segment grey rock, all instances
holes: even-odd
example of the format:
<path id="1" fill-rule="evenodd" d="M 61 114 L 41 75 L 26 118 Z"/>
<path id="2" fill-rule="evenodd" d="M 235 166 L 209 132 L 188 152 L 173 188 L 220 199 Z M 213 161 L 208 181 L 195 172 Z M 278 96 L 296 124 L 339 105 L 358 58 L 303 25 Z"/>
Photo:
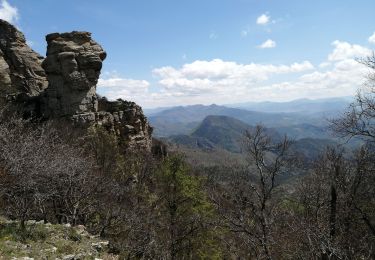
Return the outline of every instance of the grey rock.
<path id="1" fill-rule="evenodd" d="M 63 258 L 61 259 L 66 260 L 75 260 L 75 258 L 76 260 L 75 255 L 70 254 L 72 255 L 67 255 L 63 256 Z"/>
<path id="2" fill-rule="evenodd" d="M 68 119 L 73 121 L 74 126 L 87 128 L 91 126 L 101 126 L 118 137 L 119 144 L 123 147 L 125 152 L 137 149 L 150 152 L 152 144 L 152 129 L 143 113 L 141 107 L 132 102 L 120 100 L 114 101 L 109 101 L 104 98 L 99 99 L 96 93 L 96 88 L 103 62 L 106 57 L 106 53 L 101 46 L 91 38 L 91 33 L 75 31 L 68 33 L 54 33 L 46 35 L 47 47 L 47 56 L 44 60 L 27 45 L 24 35 L 10 24 L 0 19 L 0 110 L 9 104 L 24 115 L 30 115 L 48 120 Z"/>
<path id="3" fill-rule="evenodd" d="M 86 125 L 94 125 L 102 127 L 117 136 L 120 144 L 123 147 L 127 150 L 140 150 L 151 151 L 152 143 L 152 128 L 149 124 L 147 119 L 144 115 L 141 107 L 132 102 L 122 100 L 112 101 L 107 101 L 104 97 L 99 100 L 99 111 L 94 113 L 89 113 L 77 114 L 72 117 L 74 124 L 79 126 Z"/>
<path id="4" fill-rule="evenodd" d="M 109 242 L 107 241 L 99 241 L 101 242 L 96 242 L 91 244 L 91 245 L 97 252 L 101 252 L 107 248 L 108 248 Z"/>
<path id="5" fill-rule="evenodd" d="M 46 36 L 47 44 L 47 56 L 43 63 L 43 67 L 47 74 L 49 85 L 44 97 L 44 105 L 42 113 L 46 117 L 56 117 L 71 116 L 77 114 L 92 112 L 96 112 L 98 104 L 96 92 L 96 87 L 102 66 L 102 62 L 106 58 L 106 54 L 102 47 L 91 38 L 91 33 L 87 32 L 82 32 L 75 31 L 68 33 L 54 33 Z"/>
<path id="6" fill-rule="evenodd" d="M 106 53 L 98 43 L 91 39 L 91 34 L 87 32 L 75 32 L 61 34 L 55 33 L 46 36 L 47 44 L 47 57 L 43 63 L 43 67 L 48 75 L 49 86 L 44 97 L 44 102 L 43 115 L 48 118 L 65 117 L 71 117 L 75 125 L 88 127 L 92 125 L 101 126 L 117 136 L 121 145 L 127 149 L 133 150 L 138 149 L 151 151 L 151 137 L 152 129 L 143 113 L 141 108 L 134 103 L 121 100 L 111 102 L 104 99 L 97 100 L 96 87 L 102 66 L 102 62 L 106 57 Z"/>
<path id="7" fill-rule="evenodd" d="M 26 40 L 23 34 L 19 30 L 9 23 L 0 19 L 0 105 L 4 105 L 10 101 L 20 100 L 24 101 L 32 97 L 37 96 L 47 88 L 48 84 L 45 72 L 41 65 L 44 58 L 35 52 L 26 44 Z"/>

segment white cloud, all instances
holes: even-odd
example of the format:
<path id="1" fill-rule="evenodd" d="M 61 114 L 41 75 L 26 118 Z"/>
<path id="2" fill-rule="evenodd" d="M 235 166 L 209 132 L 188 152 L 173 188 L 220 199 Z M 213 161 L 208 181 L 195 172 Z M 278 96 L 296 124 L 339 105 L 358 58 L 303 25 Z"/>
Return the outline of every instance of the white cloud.
<path id="1" fill-rule="evenodd" d="M 12 6 L 5 0 L 1 0 L 0 7 L 0 19 L 2 19 L 7 21 L 10 23 L 15 24 L 19 18 L 18 10 L 16 7 Z"/>
<path id="2" fill-rule="evenodd" d="M 275 48 L 276 46 L 276 42 L 270 39 L 267 40 L 257 47 L 262 49 L 267 48 Z"/>
<path id="3" fill-rule="evenodd" d="M 126 78 L 121 77 L 116 73 L 104 73 L 104 78 L 100 78 L 98 82 L 98 93 L 104 95 L 108 98 L 112 100 L 120 98 L 127 100 L 132 100 L 143 104 L 143 99 L 150 95 L 149 92 L 150 83 L 145 80 L 137 80 Z"/>
<path id="4" fill-rule="evenodd" d="M 368 41 L 371 43 L 375 44 L 375 32 L 369 37 Z"/>
<path id="5" fill-rule="evenodd" d="M 156 82 L 151 85 L 148 81 L 128 79 L 115 74 L 105 75 L 99 81 L 99 91 L 113 99 L 121 97 L 125 99 L 133 100 L 146 107 L 183 105 L 192 104 L 209 104 L 214 103 L 223 104 L 239 102 L 272 100 L 277 101 L 285 101 L 300 98 L 317 98 L 353 95 L 365 83 L 368 68 L 356 61 L 354 57 L 362 57 L 371 51 L 362 45 L 357 45 L 342 41 L 335 41 L 332 45 L 332 49 L 325 59 L 320 62 L 316 67 L 309 61 L 297 62 L 289 64 L 268 64 L 250 63 L 242 64 L 232 61 L 225 61 L 221 59 L 205 60 L 197 60 L 178 67 L 166 66 L 153 69 L 152 72 Z"/>
<path id="6" fill-rule="evenodd" d="M 328 60 L 331 61 L 338 61 L 342 60 L 355 58 L 359 58 L 371 55 L 371 50 L 365 47 L 359 45 L 353 44 L 349 44 L 351 43 L 336 40 L 331 44 L 335 47 L 332 53 L 328 55 Z"/>
<path id="7" fill-rule="evenodd" d="M 217 103 L 222 104 L 249 101 L 262 101 L 266 100 L 285 101 L 300 98 L 317 98 L 353 95 L 365 82 L 368 69 L 353 58 L 370 53 L 364 46 L 356 45 L 341 41 L 335 41 L 332 45 L 332 49 L 327 58 L 321 62 L 315 67 L 308 61 L 286 65 L 262 64 L 252 63 L 244 64 L 216 59 L 209 61 L 198 60 L 178 68 L 168 66 L 159 68 L 153 70 L 153 75 L 159 79 L 159 92 L 153 94 L 151 102 L 156 106 L 165 105 L 195 104 L 200 103 L 204 104 Z"/>
<path id="8" fill-rule="evenodd" d="M 270 93 L 270 97 L 266 98 L 269 100 L 273 98 L 276 100 L 289 100 L 303 97 L 314 98 L 318 98 L 342 96 L 346 96 L 353 95 L 358 88 L 360 88 L 365 79 L 365 77 L 367 70 L 364 66 L 352 59 L 347 59 L 349 60 L 340 61 L 335 64 L 331 70 L 324 72 L 316 71 L 305 74 L 294 80 L 274 84 L 267 86 L 263 89 L 266 93 Z"/>
<path id="9" fill-rule="evenodd" d="M 310 62 L 306 61 L 299 63 L 294 63 L 290 65 L 265 65 L 253 63 L 247 64 L 239 64 L 235 62 L 228 61 L 224 61 L 220 59 L 216 59 L 209 61 L 204 61 L 198 60 L 188 64 L 183 65 L 179 70 L 169 66 L 158 68 L 153 70 L 153 74 L 164 79 L 200 79 L 219 80 L 229 78 L 235 79 L 236 78 L 245 78 L 255 80 L 265 80 L 271 74 L 278 74 L 299 72 L 309 70 L 314 68 Z"/>
<path id="10" fill-rule="evenodd" d="M 331 64 L 330 62 L 323 62 L 319 64 L 319 68 L 323 68 L 321 69 L 326 68 L 332 65 Z"/>
<path id="11" fill-rule="evenodd" d="M 288 65 L 266 65 L 253 63 L 247 64 L 239 64 L 235 62 L 228 61 L 224 61 L 220 59 L 215 59 L 210 61 L 203 61 L 199 60 L 184 65 L 180 68 L 174 68 L 169 66 L 158 68 L 153 70 L 153 75 L 159 79 L 159 84 L 162 89 L 162 91 L 153 97 L 162 100 L 171 102 L 190 103 L 198 103 L 217 102 L 230 99 L 248 96 L 250 90 L 263 82 L 267 81 L 270 77 L 282 74 L 296 73 L 314 69 L 313 65 L 307 61 L 300 63 L 295 63 Z"/>
<path id="12" fill-rule="evenodd" d="M 269 15 L 265 13 L 266 14 L 263 14 L 257 18 L 256 23 L 259 25 L 265 25 L 269 23 L 270 21 L 270 17 Z"/>
<path id="13" fill-rule="evenodd" d="M 242 30 L 241 33 L 241 37 L 246 37 L 248 35 L 248 31 L 246 30 Z"/>
<path id="14" fill-rule="evenodd" d="M 297 78 L 271 84 L 265 84 L 258 88 L 254 88 L 247 94 L 256 100 L 268 100 L 283 101 L 301 98 L 319 98 L 343 96 L 349 96 L 355 94 L 357 89 L 361 88 L 366 80 L 366 77 L 368 70 L 365 66 L 353 59 L 353 52 L 344 52 L 346 55 L 338 55 L 337 59 L 331 62 L 325 61 L 319 64 L 319 68 L 325 70 L 323 71 L 317 69 L 311 72 L 302 75 Z M 336 46 L 328 57 L 336 57 L 338 52 Z M 354 48 L 357 49 L 361 49 L 365 47 L 359 46 L 362 48 Z"/>

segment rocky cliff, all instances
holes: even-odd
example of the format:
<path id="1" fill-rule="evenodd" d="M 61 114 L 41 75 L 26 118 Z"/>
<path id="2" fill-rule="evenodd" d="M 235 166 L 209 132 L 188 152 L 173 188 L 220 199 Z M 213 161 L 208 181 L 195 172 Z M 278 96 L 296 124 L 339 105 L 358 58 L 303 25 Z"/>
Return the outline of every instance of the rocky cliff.
<path id="1" fill-rule="evenodd" d="M 0 105 L 4 106 L 8 101 L 23 100 L 40 95 L 47 87 L 48 85 L 45 72 L 41 65 L 43 60 L 41 56 L 32 50 L 26 43 L 24 35 L 13 26 L 7 22 L 0 19 Z"/>
<path id="2" fill-rule="evenodd" d="M 45 99 L 44 116 L 51 117 L 69 116 L 82 113 L 93 112 L 97 112 L 98 108 L 98 103 L 96 93 L 96 86 L 102 66 L 102 62 L 105 58 L 106 54 L 100 45 L 91 39 L 91 34 L 87 32 L 75 32 L 61 34 L 57 33 L 50 34 L 46 36 L 47 44 L 47 56 L 42 65 L 47 75 L 49 85 L 46 91 Z"/>
<path id="3" fill-rule="evenodd" d="M 47 46 L 47 55 L 45 59 L 32 50 L 26 43 L 24 35 L 13 26 L 0 19 L 0 107 L 7 107 L 17 111 L 25 116 L 32 116 L 48 120 L 68 119 L 72 121 L 74 125 L 80 127 L 101 126 L 117 136 L 120 143 L 128 150 L 140 149 L 150 151 L 152 143 L 152 129 L 143 113 L 141 107 L 132 102 L 120 100 L 110 101 L 104 98 L 99 99 L 96 93 L 96 88 L 103 62 L 106 57 L 106 53 L 101 46 L 91 38 L 91 33 L 87 32 L 53 33 L 46 36 Z"/>

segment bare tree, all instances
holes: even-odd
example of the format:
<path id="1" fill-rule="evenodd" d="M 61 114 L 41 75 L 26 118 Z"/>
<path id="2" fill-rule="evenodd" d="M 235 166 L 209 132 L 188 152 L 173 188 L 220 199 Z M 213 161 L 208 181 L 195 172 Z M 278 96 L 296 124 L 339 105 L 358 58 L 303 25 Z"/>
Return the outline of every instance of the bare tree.
<path id="1" fill-rule="evenodd" d="M 373 185 L 374 181 L 373 156 L 372 152 L 364 147 L 355 152 L 354 158 L 347 157 L 342 149 L 329 147 L 323 155 L 316 162 L 313 170 L 308 176 L 304 177 L 297 190 L 297 200 L 296 205 L 300 205 L 300 211 L 290 212 L 293 216 L 291 222 L 294 235 L 300 238 L 300 244 L 304 246 L 297 250 L 303 258 L 310 257 L 326 259 L 370 259 L 374 253 L 372 245 L 375 239 L 373 231 L 374 207 L 374 192 Z"/>
<path id="2" fill-rule="evenodd" d="M 90 200 L 95 182 L 93 161 L 79 148 L 65 143 L 54 128 L 47 124 L 40 123 L 36 124 L 16 117 L 0 119 L 0 166 L 3 172 L 0 184 L 0 194 L 6 205 L 7 214 L 11 217 L 20 219 L 23 228 L 25 220 L 32 217 L 51 221 L 64 222 L 75 224 L 83 220 L 85 215 L 91 210 Z"/>
<path id="3" fill-rule="evenodd" d="M 367 80 L 362 89 L 358 91 L 355 101 L 351 104 L 346 112 L 339 118 L 331 120 L 331 129 L 339 136 L 348 138 L 359 137 L 371 142 L 375 142 L 375 53 L 372 56 L 358 60 L 359 62 L 365 65 L 370 70 L 367 76 Z"/>
<path id="4" fill-rule="evenodd" d="M 276 201 L 275 193 L 277 193 L 278 179 L 285 171 L 288 165 L 288 150 L 291 144 L 290 140 L 285 137 L 280 141 L 274 143 L 271 138 L 267 135 L 266 129 L 258 124 L 253 131 L 246 131 L 244 138 L 244 150 L 250 164 L 248 170 L 229 183 L 222 186 L 223 190 L 213 196 L 213 199 L 217 205 L 226 226 L 235 236 L 237 250 L 243 251 L 240 254 L 244 257 L 263 259 L 274 259 L 273 251 L 276 241 L 275 242 Z"/>

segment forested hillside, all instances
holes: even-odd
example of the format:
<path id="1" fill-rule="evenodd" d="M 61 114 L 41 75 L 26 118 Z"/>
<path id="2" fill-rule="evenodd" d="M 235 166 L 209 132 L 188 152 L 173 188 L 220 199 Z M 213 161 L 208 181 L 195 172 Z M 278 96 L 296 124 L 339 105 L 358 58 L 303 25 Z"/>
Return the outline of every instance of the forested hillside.
<path id="1" fill-rule="evenodd" d="M 0 73 L 3 77 L 0 86 L 0 259 L 97 259 L 220 259 L 375 259 L 375 55 L 357 60 L 368 68 L 369 74 L 363 87 L 349 106 L 324 122 L 314 116 L 293 111 L 276 113 L 257 112 L 216 105 L 181 107 L 159 111 L 148 119 L 138 104 L 120 99 L 112 101 L 98 95 L 96 89 L 103 62 L 108 55 L 88 32 L 55 33 L 47 35 L 47 57 L 41 57 L 29 47 L 24 36 L 18 29 L 7 22 L 0 20 Z M 159 140 L 152 137 L 153 128 L 166 139 Z M 356 141 L 355 146 L 346 144 L 352 139 Z M 175 127 L 169 131 L 165 130 L 171 125 Z"/>

